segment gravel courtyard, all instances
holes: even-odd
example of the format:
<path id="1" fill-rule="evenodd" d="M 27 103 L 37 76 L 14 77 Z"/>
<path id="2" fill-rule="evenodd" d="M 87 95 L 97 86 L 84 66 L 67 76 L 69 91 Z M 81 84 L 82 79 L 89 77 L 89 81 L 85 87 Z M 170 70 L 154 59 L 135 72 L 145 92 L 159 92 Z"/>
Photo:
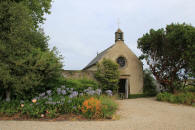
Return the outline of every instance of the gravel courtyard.
<path id="1" fill-rule="evenodd" d="M 0 130 L 195 130 L 195 107 L 186 106 L 184 105 L 170 104 L 168 103 L 155 101 L 155 98 L 142 98 L 138 99 L 118 100 L 119 105 L 119 109 L 117 113 L 120 117 L 120 119 L 115 121 L 63 121 L 55 122 L 35 121 L 0 121 Z"/>

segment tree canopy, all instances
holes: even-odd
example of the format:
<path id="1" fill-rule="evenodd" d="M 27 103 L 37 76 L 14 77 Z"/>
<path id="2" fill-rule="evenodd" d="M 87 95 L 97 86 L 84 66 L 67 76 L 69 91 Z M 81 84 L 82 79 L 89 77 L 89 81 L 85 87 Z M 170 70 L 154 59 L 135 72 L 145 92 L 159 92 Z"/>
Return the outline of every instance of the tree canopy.
<path id="1" fill-rule="evenodd" d="M 141 49 L 142 53 L 142 59 L 145 59 L 157 81 L 166 89 L 168 89 L 173 92 L 174 91 L 178 88 L 185 84 L 185 82 L 190 76 L 193 77 L 195 71 L 194 70 L 195 64 L 194 60 L 195 54 L 195 27 L 192 26 L 184 23 L 185 24 L 175 24 L 167 25 L 165 29 L 162 28 L 157 30 L 152 29 L 142 37 L 138 39 L 138 48 Z"/>
<path id="2" fill-rule="evenodd" d="M 44 16 L 46 14 L 50 14 L 50 11 L 52 0 L 11 0 L 13 2 L 19 3 L 23 3 L 29 10 L 29 12 L 28 12 L 31 16 L 33 19 L 34 24 L 37 28 L 39 24 L 43 23 L 45 19 Z M 10 1 L 10 0 L 6 0 L 9 1 Z"/>
<path id="3" fill-rule="evenodd" d="M 0 36 L 0 85 L 1 95 L 3 98 L 6 96 L 8 100 L 10 97 L 25 98 L 30 98 L 38 92 L 45 91 L 45 89 L 50 89 L 57 84 L 61 77 L 62 64 L 60 61 L 61 57 L 57 55 L 57 51 L 55 49 L 50 51 L 48 47 L 48 38 L 38 26 L 35 26 L 35 18 L 31 15 L 29 7 L 24 4 L 24 2 L 16 1 L 0 1 L 0 31 L 1 29 Z"/>

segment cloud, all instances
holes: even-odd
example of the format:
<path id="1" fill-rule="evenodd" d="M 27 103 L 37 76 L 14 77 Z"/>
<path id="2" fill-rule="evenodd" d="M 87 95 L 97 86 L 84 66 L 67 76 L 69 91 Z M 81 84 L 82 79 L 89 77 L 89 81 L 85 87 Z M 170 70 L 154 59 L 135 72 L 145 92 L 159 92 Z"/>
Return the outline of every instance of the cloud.
<path id="1" fill-rule="evenodd" d="M 96 53 L 102 51 L 113 44 L 114 44 L 114 33 L 117 29 L 117 20 L 119 17 L 121 22 L 120 27 L 124 33 L 125 42 L 132 51 L 138 56 L 142 53 L 137 48 L 137 39 L 147 32 L 152 28 L 156 29 L 164 27 L 168 24 L 175 22 L 184 23 L 182 22 L 190 23 L 195 26 L 195 19 L 194 15 L 195 9 L 195 0 L 128 0 L 73 0 L 55 0 L 53 4 L 51 11 L 51 15 L 46 16 L 47 20 L 43 26 L 45 30 L 46 34 L 50 36 L 51 39 L 49 43 L 50 47 L 56 46 L 60 51 L 65 58 L 64 61 L 65 66 L 64 69 L 81 69 L 91 61 L 96 55 Z"/>

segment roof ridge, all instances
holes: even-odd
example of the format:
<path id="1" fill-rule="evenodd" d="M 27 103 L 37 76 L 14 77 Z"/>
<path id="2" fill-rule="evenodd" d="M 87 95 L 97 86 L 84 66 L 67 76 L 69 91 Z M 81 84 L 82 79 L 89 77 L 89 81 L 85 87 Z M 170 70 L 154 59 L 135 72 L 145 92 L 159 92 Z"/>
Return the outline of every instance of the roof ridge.
<path id="1" fill-rule="evenodd" d="M 92 60 L 91 59 L 91 63 L 90 61 L 89 64 L 82 69 L 84 70 L 96 64 L 102 57 L 103 56 L 105 55 L 107 51 L 115 45 L 114 43 L 113 45 L 112 45 L 106 49 L 104 50 L 100 53 Z"/>

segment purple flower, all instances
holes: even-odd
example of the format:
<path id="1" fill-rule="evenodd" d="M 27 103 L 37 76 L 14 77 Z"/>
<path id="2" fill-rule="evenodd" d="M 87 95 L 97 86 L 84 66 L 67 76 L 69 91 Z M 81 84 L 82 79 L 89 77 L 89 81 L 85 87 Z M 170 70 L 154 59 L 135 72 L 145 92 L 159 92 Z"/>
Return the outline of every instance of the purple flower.
<path id="1" fill-rule="evenodd" d="M 89 95 L 94 95 L 95 93 L 95 91 L 93 90 L 89 90 L 91 91 L 85 92 Z"/>
<path id="2" fill-rule="evenodd" d="M 106 90 L 105 92 L 108 96 L 112 96 L 112 91 L 110 90 Z"/>
<path id="3" fill-rule="evenodd" d="M 49 96 L 44 96 L 43 99 L 47 99 L 48 97 Z"/>
<path id="4" fill-rule="evenodd" d="M 97 95 L 100 95 L 102 91 L 100 90 L 102 89 L 96 89 L 95 92 Z"/>
<path id="5" fill-rule="evenodd" d="M 65 95 L 66 95 L 66 90 L 62 90 L 62 94 Z"/>
<path id="6" fill-rule="evenodd" d="M 78 96 L 78 92 L 77 91 L 73 91 L 69 96 L 69 98 L 73 98 Z"/>
<path id="7" fill-rule="evenodd" d="M 73 97 L 72 93 L 70 96 L 69 94 L 69 98 L 73 98 Z"/>
<path id="8" fill-rule="evenodd" d="M 89 89 L 85 89 L 84 92 L 86 93 L 88 90 Z"/>
<path id="9" fill-rule="evenodd" d="M 44 97 L 45 96 L 45 92 L 40 94 L 39 93 L 39 97 Z"/>
<path id="10" fill-rule="evenodd" d="M 50 97 L 51 95 L 51 90 L 47 90 L 46 92 Z"/>
<path id="11" fill-rule="evenodd" d="M 61 94 L 61 88 L 57 88 L 57 91 L 58 95 Z"/>
<path id="12" fill-rule="evenodd" d="M 73 91 L 72 93 L 74 96 L 74 97 L 78 96 L 78 92 L 77 91 Z"/>
<path id="13" fill-rule="evenodd" d="M 81 93 L 80 92 L 79 96 L 83 96 L 85 94 Z"/>

